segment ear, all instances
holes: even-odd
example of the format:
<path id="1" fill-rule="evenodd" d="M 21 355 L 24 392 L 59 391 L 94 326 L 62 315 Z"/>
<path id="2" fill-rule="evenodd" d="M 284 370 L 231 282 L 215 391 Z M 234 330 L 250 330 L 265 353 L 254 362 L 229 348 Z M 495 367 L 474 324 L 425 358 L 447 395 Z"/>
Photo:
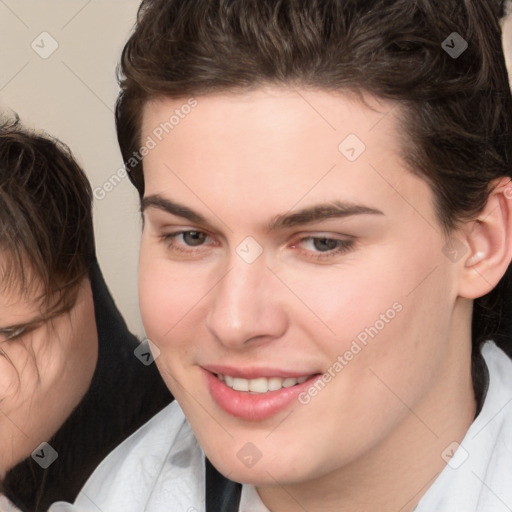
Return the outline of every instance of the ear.
<path id="1" fill-rule="evenodd" d="M 459 282 L 459 295 L 469 299 L 474 299 L 485 295 L 496 286 L 505 272 L 512 259 L 512 184 L 510 178 L 505 177 L 495 180 L 492 184 L 493 188 L 483 210 L 478 214 L 477 218 L 467 222 L 462 231 L 466 244 L 470 249 L 461 261 L 461 278 Z"/>

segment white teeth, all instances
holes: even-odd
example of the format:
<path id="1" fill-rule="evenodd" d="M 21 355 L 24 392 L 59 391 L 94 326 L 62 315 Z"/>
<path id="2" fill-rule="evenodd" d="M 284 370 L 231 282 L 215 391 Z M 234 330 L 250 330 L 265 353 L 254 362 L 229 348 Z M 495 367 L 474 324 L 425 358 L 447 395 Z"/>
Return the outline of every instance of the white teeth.
<path id="1" fill-rule="evenodd" d="M 239 391 L 249 391 L 249 385 L 250 381 L 246 379 L 238 378 L 234 378 L 233 385 L 233 389 Z"/>
<path id="2" fill-rule="evenodd" d="M 240 391 L 256 393 L 265 393 L 269 391 L 275 391 L 283 388 L 287 388 L 302 383 L 308 379 L 308 376 L 304 376 L 299 378 L 285 378 L 285 379 L 277 377 L 267 378 L 264 377 L 252 379 L 235 378 L 227 375 L 218 374 L 217 377 L 229 387 L 237 391 Z"/>
<path id="3" fill-rule="evenodd" d="M 248 383 L 249 391 L 259 393 L 264 393 L 268 391 L 268 379 L 264 378 L 258 378 L 256 379 L 251 379 Z"/>
<path id="4" fill-rule="evenodd" d="M 286 387 L 291 387 L 296 384 L 298 383 L 298 379 L 292 378 L 285 378 L 282 384 L 283 387 L 288 388 Z"/>
<path id="5" fill-rule="evenodd" d="M 273 377 L 275 378 L 271 378 L 267 379 L 268 383 L 268 389 L 269 391 L 273 391 L 281 389 L 282 385 L 282 380 L 281 378 Z"/>

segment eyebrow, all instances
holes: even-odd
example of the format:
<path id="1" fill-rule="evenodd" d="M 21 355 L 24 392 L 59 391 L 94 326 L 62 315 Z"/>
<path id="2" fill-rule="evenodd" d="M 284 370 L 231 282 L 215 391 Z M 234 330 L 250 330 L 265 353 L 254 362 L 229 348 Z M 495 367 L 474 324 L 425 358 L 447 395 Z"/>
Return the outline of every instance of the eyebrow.
<path id="1" fill-rule="evenodd" d="M 207 223 L 206 219 L 202 215 L 183 205 L 176 203 L 157 194 L 142 198 L 140 210 L 142 214 L 147 209 L 151 207 L 188 220 L 194 223 L 205 224 Z"/>
<path id="2" fill-rule="evenodd" d="M 344 218 L 357 215 L 384 215 L 383 211 L 367 206 L 348 202 L 334 201 L 329 203 L 316 205 L 294 212 L 289 212 L 285 214 L 277 216 L 267 227 L 269 232 L 308 224 L 334 218 Z M 156 194 L 143 198 L 141 202 L 141 213 L 151 207 L 188 220 L 191 222 L 201 224 L 208 224 L 206 218 L 200 214 L 187 207 Z"/>
<path id="3" fill-rule="evenodd" d="M 50 309 L 51 312 L 46 315 L 37 315 L 24 322 L 12 325 L 8 325 L 0 326 L 0 335 L 6 336 L 5 342 L 24 334 L 31 332 L 45 324 L 60 316 L 60 315 L 68 312 L 68 308 L 65 306 Z"/>
<path id="4" fill-rule="evenodd" d="M 382 211 L 368 206 L 338 201 L 335 201 L 330 203 L 317 205 L 310 207 L 291 213 L 289 213 L 276 217 L 269 227 L 269 231 L 273 231 L 281 229 L 299 226 L 333 218 L 344 218 L 357 215 L 385 215 Z"/>
<path id="5" fill-rule="evenodd" d="M 35 318 L 31 320 L 24 323 L 13 325 L 8 326 L 0 327 L 0 334 L 7 338 L 3 341 L 8 341 L 33 330 L 45 323 L 45 318 Z"/>

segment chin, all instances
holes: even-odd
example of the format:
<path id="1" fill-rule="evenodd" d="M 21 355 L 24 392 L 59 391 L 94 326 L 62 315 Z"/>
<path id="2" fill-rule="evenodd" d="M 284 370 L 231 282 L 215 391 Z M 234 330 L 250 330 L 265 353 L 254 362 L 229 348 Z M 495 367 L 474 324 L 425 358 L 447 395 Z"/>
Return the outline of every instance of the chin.
<path id="1" fill-rule="evenodd" d="M 234 458 L 230 453 L 227 457 L 217 454 L 209 459 L 219 472 L 231 480 L 236 482 L 258 486 L 266 486 L 285 485 L 299 482 L 308 478 L 305 476 L 301 477 L 300 470 L 295 468 L 291 471 L 291 464 L 285 460 L 265 460 L 263 454 L 259 460 L 253 459 L 247 459 L 244 463 L 245 453 L 241 453 L 239 458 L 238 453 Z"/>

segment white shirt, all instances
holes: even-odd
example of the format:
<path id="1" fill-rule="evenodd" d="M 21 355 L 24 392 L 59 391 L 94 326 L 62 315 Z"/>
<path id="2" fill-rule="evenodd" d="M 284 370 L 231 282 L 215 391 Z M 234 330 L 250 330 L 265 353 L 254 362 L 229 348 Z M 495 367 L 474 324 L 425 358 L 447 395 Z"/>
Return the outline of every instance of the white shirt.
<path id="1" fill-rule="evenodd" d="M 82 489 L 73 506 L 60 502 L 53 505 L 48 512 L 167 512 L 205 512 L 204 495 L 204 454 L 177 402 L 173 402 L 153 418 L 113 451 L 99 466 Z M 489 371 L 489 385 L 482 410 L 469 429 L 460 445 L 453 445 L 455 450 L 452 458 L 425 494 L 416 508 L 416 512 L 512 512 L 512 361 L 491 341 L 484 345 L 482 352 Z M 239 512 L 269 512 L 253 486 L 243 485 Z"/>
<path id="2" fill-rule="evenodd" d="M 18 508 L 14 506 L 10 500 L 5 496 L 1 494 L 0 495 L 0 512 L 22 512 Z"/>

